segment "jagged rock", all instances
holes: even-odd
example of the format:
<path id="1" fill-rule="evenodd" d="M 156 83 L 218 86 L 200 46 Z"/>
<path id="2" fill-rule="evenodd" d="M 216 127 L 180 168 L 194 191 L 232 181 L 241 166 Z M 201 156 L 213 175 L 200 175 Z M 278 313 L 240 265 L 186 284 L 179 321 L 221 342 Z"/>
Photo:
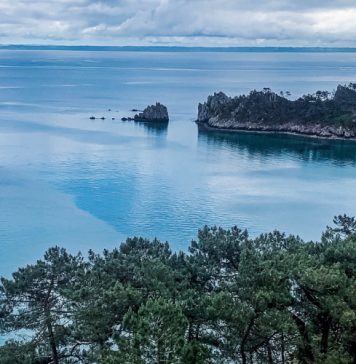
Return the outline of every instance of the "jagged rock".
<path id="1" fill-rule="evenodd" d="M 220 92 L 208 97 L 206 102 L 198 105 L 197 123 L 202 123 L 211 128 L 237 130 L 285 132 L 328 138 L 355 138 L 356 132 L 356 84 L 349 83 L 349 86 L 338 86 L 334 96 L 325 91 L 319 91 L 313 95 L 306 95 L 294 101 L 289 100 L 277 94 L 266 88 L 262 91 L 251 91 L 249 95 L 236 96 L 232 98 Z"/>
<path id="2" fill-rule="evenodd" d="M 332 136 L 332 135 L 329 130 L 322 130 L 319 135 L 322 137 L 329 138 Z"/>
<path id="3" fill-rule="evenodd" d="M 135 121 L 150 122 L 168 122 L 169 120 L 168 112 L 167 107 L 163 105 L 156 101 L 156 105 L 153 105 L 149 106 L 142 111 L 144 112 L 135 115 L 134 118 Z"/>

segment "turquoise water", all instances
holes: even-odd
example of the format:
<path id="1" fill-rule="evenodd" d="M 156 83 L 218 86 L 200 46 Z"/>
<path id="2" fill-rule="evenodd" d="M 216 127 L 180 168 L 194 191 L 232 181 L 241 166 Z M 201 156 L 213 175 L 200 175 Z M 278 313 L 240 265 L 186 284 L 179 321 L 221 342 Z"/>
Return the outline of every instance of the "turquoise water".
<path id="1" fill-rule="evenodd" d="M 232 96 L 264 87 L 291 92 L 293 97 L 323 89 L 333 90 L 340 83 L 356 82 L 356 54 L 234 53 L 164 53 L 49 51 L 0 51 L 0 275 L 8 276 L 20 266 L 35 262 L 47 248 L 56 244 L 68 248 L 70 252 L 111 249 L 127 237 L 136 235 L 170 241 L 172 248 L 185 250 L 199 228 L 205 225 L 218 225 L 228 228 L 234 225 L 249 229 L 252 236 L 276 229 L 299 235 L 305 239 L 317 239 L 336 213 L 355 214 L 356 190 L 356 143 L 264 134 L 208 132 L 199 129 L 194 122 L 198 104 L 215 91 L 223 91 Z M 159 100 L 168 107 L 171 120 L 168 126 L 122 122 L 120 117 L 132 115 L 130 108 L 140 109 Z M 106 120 L 88 120 L 92 116 L 105 116 Z"/>

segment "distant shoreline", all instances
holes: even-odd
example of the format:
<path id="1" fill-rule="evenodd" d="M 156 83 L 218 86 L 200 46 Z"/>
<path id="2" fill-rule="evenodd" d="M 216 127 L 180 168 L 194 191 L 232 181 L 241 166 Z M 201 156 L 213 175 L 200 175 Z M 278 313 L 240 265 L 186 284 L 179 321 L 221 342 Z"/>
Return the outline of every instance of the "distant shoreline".
<path id="1" fill-rule="evenodd" d="M 53 50 L 76 51 L 108 51 L 131 52 L 183 52 L 187 53 L 192 52 L 205 52 L 228 53 L 356 53 L 356 48 L 340 47 L 260 47 L 189 47 L 167 46 L 97 46 L 59 45 L 0 45 L 0 50 Z"/>

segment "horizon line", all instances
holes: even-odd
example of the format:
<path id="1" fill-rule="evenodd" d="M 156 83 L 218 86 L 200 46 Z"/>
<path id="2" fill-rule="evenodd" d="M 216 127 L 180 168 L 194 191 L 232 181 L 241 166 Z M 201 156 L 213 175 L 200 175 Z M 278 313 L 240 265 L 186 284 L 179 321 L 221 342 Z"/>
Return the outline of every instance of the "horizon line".
<path id="1" fill-rule="evenodd" d="M 350 47 L 312 47 L 299 46 L 295 47 L 275 46 L 276 47 L 268 46 L 260 46 L 223 47 L 185 46 L 167 46 L 163 45 L 145 46 L 111 46 L 89 45 L 61 45 L 13 44 L 0 44 L 0 50 L 52 50 L 95 51 L 152 51 L 157 52 L 164 51 L 199 52 L 279 52 L 304 52 L 317 53 L 340 52 L 344 53 L 348 52 L 352 53 L 356 52 L 356 48 Z"/>

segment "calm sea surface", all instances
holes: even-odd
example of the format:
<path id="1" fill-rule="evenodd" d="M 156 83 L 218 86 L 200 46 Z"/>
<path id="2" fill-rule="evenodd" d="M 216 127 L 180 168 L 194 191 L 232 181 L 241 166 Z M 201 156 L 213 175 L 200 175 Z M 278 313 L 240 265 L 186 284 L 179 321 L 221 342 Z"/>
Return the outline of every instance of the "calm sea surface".
<path id="1" fill-rule="evenodd" d="M 337 213 L 355 214 L 356 192 L 356 143 L 323 141 L 299 137 L 262 134 L 207 132 L 201 131 L 194 122 L 198 104 L 215 91 L 222 91 L 232 96 L 264 87 L 291 92 L 292 98 L 322 89 L 333 90 L 340 83 L 356 82 L 356 54 L 234 53 L 172 53 L 37 51 L 0 51 L 0 275 L 8 276 L 16 269 L 41 257 L 46 249 L 57 244 L 74 253 L 80 250 L 85 254 L 90 248 L 99 253 L 105 248 L 111 249 L 131 235 L 168 240 L 173 248 L 184 250 L 205 224 L 228 228 L 234 225 L 249 229 L 251 236 L 276 229 L 299 235 L 306 240 L 319 238 L 322 231 Z M 129 110 L 133 108 L 141 109 L 157 101 L 167 105 L 171 120 L 168 126 L 120 121 L 121 117 L 134 115 Z M 92 116 L 105 116 L 106 120 L 88 120 Z"/>

